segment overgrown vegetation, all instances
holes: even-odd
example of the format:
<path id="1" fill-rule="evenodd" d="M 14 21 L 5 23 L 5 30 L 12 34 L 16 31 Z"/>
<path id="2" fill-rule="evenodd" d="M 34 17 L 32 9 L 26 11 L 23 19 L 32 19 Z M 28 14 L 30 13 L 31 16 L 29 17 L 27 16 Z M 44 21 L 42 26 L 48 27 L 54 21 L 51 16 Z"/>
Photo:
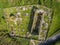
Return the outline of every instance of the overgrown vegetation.
<path id="1" fill-rule="evenodd" d="M 35 4 L 40 4 L 40 5 L 43 5 L 52 9 L 54 12 L 53 12 L 53 20 L 48 34 L 48 37 L 49 37 L 55 34 L 54 33 L 55 31 L 58 31 L 58 33 L 60 33 L 60 30 L 56 30 L 60 28 L 60 2 L 58 2 L 58 0 L 22 0 L 22 1 L 21 0 L 0 0 L 0 31 L 2 30 L 3 31 L 3 30 L 8 30 L 7 24 L 7 25 L 3 15 L 5 14 L 3 13 L 3 8 L 14 7 L 14 6 L 21 6 L 21 5 L 35 5 Z M 13 43 L 16 43 L 14 45 L 19 45 L 20 43 L 22 43 L 21 45 L 25 45 L 25 44 L 28 45 L 28 43 L 27 43 L 29 41 L 25 42 L 26 40 L 23 39 L 20 39 L 20 42 L 18 41 L 15 42 L 15 41 L 12 41 L 12 39 L 11 38 L 10 39 L 8 35 L 6 35 L 6 37 L 5 36 L 3 36 L 5 34 L 5 32 L 0 32 L 0 44 L 2 45 L 2 44 L 9 44 L 9 45 L 13 45 Z M 58 43 L 56 45 L 59 45 Z M 6 33 L 7 34 L 8 32 Z M 6 42 L 6 41 L 8 41 Z M 11 41 L 12 41 L 12 42 Z M 19 42 L 19 43 L 18 42 Z M 24 43 L 23 43 L 24 42 Z"/>

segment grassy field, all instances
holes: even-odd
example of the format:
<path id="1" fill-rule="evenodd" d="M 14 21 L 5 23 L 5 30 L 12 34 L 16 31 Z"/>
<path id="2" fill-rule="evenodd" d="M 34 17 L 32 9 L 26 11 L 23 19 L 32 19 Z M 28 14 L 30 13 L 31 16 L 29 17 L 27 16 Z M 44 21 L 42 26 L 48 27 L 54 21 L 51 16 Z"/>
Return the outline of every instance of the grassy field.
<path id="1" fill-rule="evenodd" d="M 0 30 L 0 45 L 28 45 L 29 44 L 29 40 L 24 38 L 15 38 L 9 37 L 8 32 L 7 30 L 2 30 L 4 31 Z"/>
<path id="2" fill-rule="evenodd" d="M 13 28 L 15 28 L 13 30 L 15 29 L 17 34 L 19 33 L 22 35 L 26 34 L 28 32 L 28 24 L 29 24 L 29 20 L 31 19 L 29 18 L 30 17 L 31 10 L 32 8 L 29 8 L 30 6 L 26 6 L 26 7 L 23 6 L 20 8 L 20 7 L 12 7 L 12 8 L 6 8 L 6 9 L 4 9 L 4 13 L 5 13 L 6 18 L 8 18 L 8 20 L 6 19 L 9 24 L 9 26 L 13 25 Z M 20 21 L 16 21 L 17 18 L 16 16 L 18 15 L 17 13 L 21 13 L 19 14 L 19 19 Z M 14 14 L 15 16 L 13 16 L 14 19 L 12 19 L 12 17 L 9 18 L 10 15 L 11 13 Z M 26 8 L 26 10 L 23 9 Z M 8 15 L 9 15 L 9 16 Z M 13 20 L 13 21 L 12 21 Z M 15 20 L 15 21 L 14 21 Z M 17 32 L 18 31 L 18 32 Z"/>
<path id="3" fill-rule="evenodd" d="M 0 32 L 1 30 L 7 30 L 8 32 L 9 28 L 7 28 L 7 25 L 5 19 L 4 19 L 4 13 L 3 13 L 3 10 L 4 8 L 15 7 L 15 6 L 21 6 L 21 5 L 29 5 L 29 4 L 31 5 L 31 4 L 37 4 L 39 2 L 35 0 L 30 0 L 30 1 L 29 0 L 22 0 L 22 1 L 21 0 L 0 0 Z M 8 44 L 7 45 L 29 45 L 29 40 L 23 39 L 23 38 L 17 39 L 17 40 L 16 39 L 15 40 L 10 38 L 9 38 L 9 36 L 7 36 L 5 37 L 5 36 L 1 36 L 4 35 L 5 32 L 2 31 L 2 32 L 0 33 L 0 45 Z M 25 23 L 24 21 L 23 23 Z M 23 14 L 23 11 L 22 14 Z M 9 33 L 7 32 L 7 33 Z M 2 34 L 2 33 L 4 33 Z M 34 2 L 33 1 L 34 1 Z M 27 11 L 26 11 L 27 12 Z M 4 38 L 3 37 L 4 37 Z M 1 40 L 2 39 L 2 40 Z"/>
<path id="4" fill-rule="evenodd" d="M 52 9 L 54 12 L 53 12 L 53 20 L 49 31 L 49 30 L 48 37 L 52 36 L 52 35 L 55 35 L 55 32 L 56 34 L 60 33 L 60 2 L 58 0 L 46 0 L 46 1 L 43 1 L 43 0 L 31 0 L 29 1 L 29 0 L 23 0 L 21 1 L 21 0 L 0 0 L 0 32 L 1 30 L 8 30 L 7 25 L 5 19 L 4 18 L 3 8 L 15 7 L 15 6 L 21 6 L 21 5 L 33 5 L 33 4 L 38 4 L 38 3 L 45 6 L 53 9 Z M 3 44 L 4 43 L 5 44 L 5 43 L 9 43 L 11 45 L 11 43 L 9 41 L 12 41 L 11 38 L 8 38 L 8 35 L 7 38 L 4 38 L 4 41 L 8 41 L 8 42 L 3 42 L 3 40 L 1 40 L 1 34 L 0 34 L 0 40 L 1 41 L 0 44 Z M 20 40 L 22 44 L 21 45 L 25 45 L 25 43 L 26 43 L 26 45 L 28 45 L 28 43 L 27 44 L 28 40 L 27 40 L 27 42 L 25 42 L 25 39 L 20 39 Z M 56 43 L 56 45 L 60 45 L 59 42 L 58 43 Z M 23 41 L 24 41 L 24 44 L 23 44 Z M 3 33 L 5 33 L 4 31 Z M 2 36 L 3 38 L 4 36 Z M 59 32 L 57 33 L 57 32 Z M 7 39 L 5 40 L 5 39 Z M 59 29 L 59 30 L 58 30 Z M 2 32 L 1 33 L 2 33 Z M 8 33 L 8 32 L 7 32 Z M 14 42 L 14 41 L 13 41 Z M 18 41 L 17 41 L 18 42 Z M 17 44 L 18 44 L 18 43 Z"/>
<path id="5" fill-rule="evenodd" d="M 41 5 L 43 5 L 47 7 L 51 8 L 55 11 L 54 12 L 53 16 L 54 14 L 52 24 L 48 35 L 50 36 L 51 35 L 55 32 L 59 27 L 60 29 L 60 25 L 59 22 L 60 24 L 59 18 L 60 18 L 59 14 L 60 14 L 59 12 L 60 8 L 60 2 L 57 1 L 59 0 L 53 1 L 55 0 L 50 1 L 52 0 L 47 0 L 43 1 L 45 0 L 39 0 L 41 1 L 37 0 L 39 1 L 33 0 L 29 0 L 31 1 L 25 0 L 26 1 L 22 0 L 23 1 L 19 0 L 15 1 L 17 0 L 0 0 L 0 8 L 4 8 L 8 7 L 6 8 L 11 7 L 24 5 L 31 5 L 41 3 Z M 0 12 L 1 16 L 0 16 L 1 18 L 3 14 L 4 16 L 3 11 L 4 10 L 0 9 L 1 11 Z M 4 20 L 3 18 L 2 20 Z M 1 22 L 3 23 L 3 21 Z M 54 29 L 55 31 L 53 31 Z M 26 3 L 27 2 L 29 3 Z M 57 9 L 57 7 L 58 7 L 58 8 Z M 2 12 L 2 13 L 1 14 L 1 12 Z M 5 24 L 3 24 L 3 25 L 4 25 Z M 55 25 L 56 25 L 56 26 L 55 27 Z"/>
<path id="6" fill-rule="evenodd" d="M 52 8 L 54 10 L 53 19 L 50 29 L 48 35 L 48 37 L 52 36 L 56 34 L 60 33 L 60 10 L 59 12 L 60 8 L 60 2 L 57 1 L 59 0 L 54 1 L 56 0 L 53 0 L 51 6 L 50 4 L 50 8 Z M 60 41 L 55 44 L 56 45 L 60 45 Z M 48 7 L 49 7 L 49 6 L 48 5 Z"/>
<path id="7" fill-rule="evenodd" d="M 55 33 L 60 30 L 60 23 L 59 25 L 60 21 L 60 11 L 59 13 L 60 7 L 60 3 L 56 1 L 52 2 L 55 4 L 52 8 L 54 11 L 53 20 L 48 34 L 48 37 L 53 35 Z M 58 7 L 58 8 L 57 9 L 57 7 Z"/>
<path id="8" fill-rule="evenodd" d="M 48 25 L 50 25 L 50 19 L 49 18 L 51 16 L 51 13 L 52 11 L 48 8 L 41 5 L 34 5 L 34 6 L 33 5 L 20 6 L 20 7 L 18 6 L 18 7 L 10 7 L 10 8 L 5 8 L 3 10 L 4 11 L 4 17 L 5 17 L 5 20 L 9 29 L 7 30 L 11 32 L 14 31 L 14 32 L 16 35 L 23 36 L 23 37 L 27 35 L 27 31 L 28 33 L 31 34 L 31 33 L 29 33 L 29 31 L 30 29 L 29 29 L 30 25 L 32 25 L 32 24 L 30 24 L 31 21 L 30 20 L 31 20 L 31 16 L 33 16 L 33 15 L 31 15 L 32 14 L 32 9 L 33 9 L 33 7 L 35 6 L 36 7 L 40 9 L 43 9 L 45 12 L 50 12 L 48 13 L 49 17 L 47 16 L 47 14 L 43 14 L 46 15 L 46 16 L 44 16 L 45 22 L 48 23 Z M 45 27 L 44 26 L 42 27 L 43 28 L 43 30 L 47 30 L 47 28 Z M 35 13 L 35 15 L 39 15 Z M 10 15 L 12 15 L 11 17 Z M 17 17 L 19 15 L 19 17 Z M 18 18 L 20 18 L 18 19 Z M 35 9 L 35 8 L 34 8 Z M 51 12 L 50 11 L 51 11 Z M 48 19 L 48 20 L 47 19 Z"/>
<path id="9" fill-rule="evenodd" d="M 38 0 L 29 0 L 31 1 L 27 0 L 0 0 L 0 8 L 12 7 L 17 6 L 26 5 L 37 4 L 38 4 Z"/>

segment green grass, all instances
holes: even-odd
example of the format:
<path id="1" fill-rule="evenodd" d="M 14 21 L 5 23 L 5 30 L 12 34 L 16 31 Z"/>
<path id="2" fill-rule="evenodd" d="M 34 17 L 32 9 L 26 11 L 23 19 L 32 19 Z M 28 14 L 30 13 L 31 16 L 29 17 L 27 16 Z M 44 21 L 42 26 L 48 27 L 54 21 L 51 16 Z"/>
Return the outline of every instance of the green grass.
<path id="1" fill-rule="evenodd" d="M 38 1 L 36 0 L 29 0 L 31 1 L 27 0 L 21 0 L 23 1 L 19 0 L 14 0 L 14 2 L 13 2 L 6 0 L 0 0 L 0 22 L 1 20 L 0 25 L 0 30 L 7 30 L 7 25 L 5 21 L 6 20 L 1 17 L 4 15 L 3 11 L 3 7 L 4 8 L 8 7 L 6 8 L 11 7 L 24 5 L 29 5 L 38 4 Z M 53 35 L 55 35 L 54 32 L 58 30 L 56 29 L 58 29 L 60 28 L 60 2 L 58 2 L 54 0 L 52 0 L 52 3 L 50 0 L 46 0 L 46 2 L 45 2 L 42 0 L 41 0 L 41 4 L 53 9 L 54 10 L 54 14 L 52 23 L 49 31 L 48 36 L 49 37 Z M 8 38 L 4 41 L 7 41 L 8 39 L 8 43 L 10 39 L 11 42 L 11 40 L 12 39 Z M 4 44 L 2 43 L 3 41 L 2 39 L 0 43 L 0 44 Z M 57 35 L 59 33 L 60 33 L 60 29 L 58 32 L 58 33 L 56 32 Z M 56 45 L 60 45 L 58 42 Z M 25 45 L 25 41 L 24 44 L 22 43 L 23 44 L 21 45 Z M 22 42 L 25 40 L 21 41 Z M 10 42 L 9 44 L 11 45 Z M 12 42 L 14 42 L 13 40 Z M 23 13 L 23 12 L 22 11 L 22 13 Z M 1 36 L 0 35 L 0 37 L 1 37 Z M 3 38 L 3 37 L 2 36 L 2 38 Z M 26 41 L 26 43 L 27 43 L 27 42 Z M 5 44 L 6 44 L 6 43 L 5 42 Z M 16 44 L 16 43 L 15 42 L 15 44 Z"/>
<path id="2" fill-rule="evenodd" d="M 9 36 L 8 33 L 9 33 L 8 30 L 0 30 L 0 45 L 29 45 L 29 39 L 22 38 L 16 37 L 14 38 Z"/>
<path id="3" fill-rule="evenodd" d="M 60 2 L 59 4 L 57 1 L 53 3 L 56 4 L 51 8 L 54 8 L 54 12 L 53 19 L 50 29 L 49 34 L 48 32 L 48 37 L 52 36 L 55 31 L 59 31 L 58 30 L 60 27 L 60 14 L 59 9 L 60 11 L 60 4 L 59 6 Z M 57 9 L 57 7 L 58 7 L 58 8 Z"/>
<path id="4" fill-rule="evenodd" d="M 60 41 L 59 41 L 54 45 L 60 45 Z"/>
<path id="5" fill-rule="evenodd" d="M 26 7 L 28 9 L 25 11 L 22 10 L 24 7 L 22 7 L 22 9 L 18 9 L 19 7 L 16 8 L 16 7 L 12 7 L 12 8 L 6 8 L 6 9 L 4 9 L 4 12 L 7 16 L 8 17 L 8 15 L 10 15 L 10 13 L 16 14 L 17 12 L 20 12 L 21 13 L 21 17 L 20 18 L 22 18 L 22 23 L 20 24 L 20 26 L 16 25 L 14 23 L 13 21 L 9 22 L 9 24 L 14 25 L 13 27 L 15 28 L 16 26 L 17 32 L 16 32 L 17 34 L 20 33 L 22 35 L 26 34 L 28 30 L 29 19 L 30 20 L 30 13 L 31 13 L 31 9 L 33 9 L 31 8 L 31 9 L 29 9 L 29 6 Z M 27 12 L 28 13 L 28 16 L 25 16 Z M 23 32 L 22 29 L 26 30 Z M 20 32 L 18 31 L 20 29 Z M 17 9 L 18 9 L 18 10 Z M 17 22 L 18 23 L 18 22 Z"/>
<path id="6" fill-rule="evenodd" d="M 5 20 L 7 20 L 8 23 L 10 24 L 8 26 L 10 26 L 10 27 L 8 27 L 9 28 L 8 30 L 10 29 L 10 31 L 13 31 L 11 30 L 12 28 L 10 29 L 11 25 L 13 25 L 13 30 L 15 30 L 16 29 L 16 32 L 15 33 L 20 35 L 26 35 L 28 31 L 29 32 L 28 26 L 29 26 L 30 17 L 32 12 L 31 11 L 33 9 L 33 5 L 20 6 L 20 7 L 11 7 L 11 8 L 4 8 L 4 13 L 6 17 Z M 12 16 L 10 17 L 11 12 L 13 14 L 16 15 L 19 12 L 21 13 L 21 16 L 19 18 L 22 18 L 22 21 L 20 21 L 21 22 L 17 21 L 17 24 L 16 25 L 14 21 L 17 18 L 13 16 L 14 19 L 11 18 Z M 38 8 L 40 9 L 45 9 L 46 11 L 49 11 L 46 7 L 40 6 L 39 5 L 35 5 L 35 6 L 39 6 Z M 28 10 L 23 10 L 24 7 Z M 28 16 L 26 16 L 26 13 L 28 13 Z M 45 17 L 47 17 L 46 19 L 48 19 L 48 17 L 46 16 Z M 50 22 L 47 22 L 47 23 L 50 23 Z M 13 20 L 12 22 L 11 19 Z M 8 18 L 9 16 L 10 18 Z M 24 29 L 24 31 L 22 31 Z M 20 32 L 19 29 L 20 29 Z M 22 23 L 20 24 L 20 23 Z M 19 26 L 19 25 L 21 25 Z M 50 12 L 51 13 L 51 12 Z M 8 18 L 8 19 L 7 18 Z M 19 23 L 18 23 L 19 22 Z M 18 24 L 19 24 L 19 25 Z"/>
<path id="7" fill-rule="evenodd" d="M 0 8 L 12 7 L 16 6 L 27 5 L 38 4 L 38 0 L 29 0 L 31 1 L 27 0 L 0 0 Z"/>
<path id="8" fill-rule="evenodd" d="M 14 45 L 12 44 L 17 45 L 28 45 L 29 44 L 29 40 L 28 39 L 15 37 L 16 38 L 9 37 L 8 32 L 7 30 L 0 30 L 0 45 Z"/>
<path id="9" fill-rule="evenodd" d="M 6 29 L 5 30 L 7 29 L 6 24 L 6 22 L 4 16 L 3 10 L 4 9 L 0 8 L 0 30 Z M 5 26 L 5 27 L 4 28 L 4 26 Z"/>

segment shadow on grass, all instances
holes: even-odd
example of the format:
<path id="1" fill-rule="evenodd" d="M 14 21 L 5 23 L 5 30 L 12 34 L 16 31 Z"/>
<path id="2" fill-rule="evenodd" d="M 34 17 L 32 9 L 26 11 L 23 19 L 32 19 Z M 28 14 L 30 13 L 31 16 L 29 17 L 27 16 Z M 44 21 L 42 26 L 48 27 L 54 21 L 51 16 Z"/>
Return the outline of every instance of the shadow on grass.
<path id="1" fill-rule="evenodd" d="M 40 4 L 42 3 L 41 0 L 38 0 L 38 4 L 42 5 Z"/>
<path id="2" fill-rule="evenodd" d="M 33 6 L 32 11 L 31 9 L 30 20 L 28 25 L 28 29 L 30 33 L 31 31 L 32 26 L 35 13 L 35 12 L 37 8 L 38 7 Z"/>

